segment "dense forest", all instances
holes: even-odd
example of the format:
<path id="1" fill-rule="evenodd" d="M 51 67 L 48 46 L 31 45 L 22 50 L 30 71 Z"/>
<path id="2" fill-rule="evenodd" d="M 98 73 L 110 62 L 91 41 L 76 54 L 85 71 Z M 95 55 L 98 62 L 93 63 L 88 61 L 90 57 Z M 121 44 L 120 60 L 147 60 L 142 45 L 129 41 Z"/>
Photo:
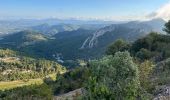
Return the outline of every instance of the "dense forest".
<path id="1" fill-rule="evenodd" d="M 61 65 L 53 61 L 51 61 L 43 59 L 36 59 L 20 55 L 19 53 L 8 49 L 0 49 L 0 81 L 5 81 L 22 80 L 31 79 L 43 77 L 51 73 L 61 73 L 65 71 L 66 69 Z"/>

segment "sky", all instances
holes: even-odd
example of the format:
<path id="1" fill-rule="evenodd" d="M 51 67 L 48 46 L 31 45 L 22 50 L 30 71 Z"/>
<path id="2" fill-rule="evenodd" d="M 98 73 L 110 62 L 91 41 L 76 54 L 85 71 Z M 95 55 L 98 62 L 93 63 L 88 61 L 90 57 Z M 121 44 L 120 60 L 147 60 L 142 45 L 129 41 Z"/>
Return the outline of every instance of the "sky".
<path id="1" fill-rule="evenodd" d="M 70 18 L 89 19 L 93 19 L 114 20 L 122 20 L 141 19 L 149 18 L 162 17 L 166 17 L 163 19 L 166 19 L 170 18 L 170 0 L 0 0 L 0 18 Z"/>

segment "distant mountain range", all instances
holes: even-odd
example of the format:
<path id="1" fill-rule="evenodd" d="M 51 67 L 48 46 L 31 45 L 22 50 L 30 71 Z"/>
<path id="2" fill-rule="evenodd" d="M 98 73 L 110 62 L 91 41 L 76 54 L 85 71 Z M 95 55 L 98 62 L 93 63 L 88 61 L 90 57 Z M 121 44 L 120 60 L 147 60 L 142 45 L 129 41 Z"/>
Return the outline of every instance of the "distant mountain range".
<path id="1" fill-rule="evenodd" d="M 116 39 L 121 38 L 128 41 L 132 42 L 140 37 L 144 36 L 150 32 L 155 31 L 153 32 L 158 32 L 162 33 L 163 32 L 162 30 L 165 23 L 165 21 L 161 19 L 153 19 L 155 20 L 141 22 L 137 21 L 134 21 L 123 24 L 115 24 L 108 26 L 105 27 L 100 29 L 93 33 L 93 35 L 87 38 L 84 42 L 81 48 L 85 48 L 102 47 L 108 45 L 108 44 L 113 42 Z"/>
<path id="2" fill-rule="evenodd" d="M 123 22 L 115 21 L 110 21 L 94 20 L 87 20 L 71 19 L 62 19 L 53 18 L 49 19 L 22 19 L 0 20 L 0 36 L 7 35 L 5 34 L 10 34 L 16 32 L 22 31 L 23 30 L 30 29 L 30 27 L 32 28 L 34 26 L 43 26 L 44 28 L 44 24 L 51 26 L 52 25 L 61 25 L 65 24 L 76 25 L 90 25 L 92 24 L 94 26 L 101 24 L 99 25 L 108 25 L 114 23 L 121 23 Z"/>
<path id="3" fill-rule="evenodd" d="M 30 27 L 32 28 L 27 28 L 30 30 L 36 31 L 45 34 L 43 35 L 52 36 L 58 33 L 66 31 L 72 31 L 80 29 L 91 30 L 96 30 L 101 28 L 107 25 L 103 24 L 84 24 L 80 25 L 76 24 L 61 24 L 53 25 L 45 24 L 41 24 L 41 25 Z"/>
<path id="4" fill-rule="evenodd" d="M 126 23 L 108 25 L 108 26 L 103 25 L 99 24 L 90 25 L 86 24 L 81 25 L 69 24 L 56 25 L 42 24 L 37 26 L 29 27 L 29 31 L 23 31 L 19 32 L 9 35 L 3 37 L 0 41 L 0 47 L 15 49 L 19 51 L 21 51 L 31 55 L 35 55 L 36 56 L 59 61 L 63 60 L 65 62 L 69 62 L 73 61 L 77 59 L 87 59 L 85 60 L 101 57 L 104 53 L 106 48 L 113 42 L 117 39 L 121 38 L 129 42 L 132 42 L 139 38 L 146 36 L 149 32 L 155 31 L 158 32 L 162 32 L 162 29 L 165 23 L 165 21 L 161 19 L 153 19 L 155 20 L 145 21 L 140 22 L 138 21 L 134 21 Z"/>

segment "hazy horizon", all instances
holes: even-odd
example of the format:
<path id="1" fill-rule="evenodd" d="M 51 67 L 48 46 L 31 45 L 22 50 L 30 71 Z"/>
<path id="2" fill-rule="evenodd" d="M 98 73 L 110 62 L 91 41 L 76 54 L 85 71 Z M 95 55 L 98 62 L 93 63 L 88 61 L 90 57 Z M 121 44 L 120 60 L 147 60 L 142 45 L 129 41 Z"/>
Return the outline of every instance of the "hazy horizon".
<path id="1" fill-rule="evenodd" d="M 127 1 L 119 0 L 120 1 L 112 0 L 88 0 L 84 1 L 76 0 L 70 0 L 72 1 L 64 0 L 51 1 L 45 0 L 31 0 L 27 1 L 15 0 L 7 0 L 3 1 L 1 0 L 0 3 L 0 8 L 1 10 L 0 15 L 0 19 L 46 19 L 50 18 L 67 19 L 71 19 L 92 20 L 98 20 L 119 21 L 140 20 L 142 20 L 156 18 L 162 18 L 166 20 L 170 17 L 170 12 L 167 11 L 170 9 L 170 0 L 155 0 L 153 3 L 153 0 L 144 0 L 140 1 L 136 0 L 125 0 Z"/>

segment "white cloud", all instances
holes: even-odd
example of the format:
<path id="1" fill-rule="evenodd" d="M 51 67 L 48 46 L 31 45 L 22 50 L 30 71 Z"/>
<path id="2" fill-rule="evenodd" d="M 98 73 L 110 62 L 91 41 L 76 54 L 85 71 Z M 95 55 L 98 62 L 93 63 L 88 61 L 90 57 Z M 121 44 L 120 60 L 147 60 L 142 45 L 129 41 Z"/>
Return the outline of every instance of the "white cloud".
<path id="1" fill-rule="evenodd" d="M 163 18 L 165 20 L 170 20 L 170 2 L 166 4 L 161 7 L 156 11 L 148 16 L 148 17 L 153 18 Z"/>

